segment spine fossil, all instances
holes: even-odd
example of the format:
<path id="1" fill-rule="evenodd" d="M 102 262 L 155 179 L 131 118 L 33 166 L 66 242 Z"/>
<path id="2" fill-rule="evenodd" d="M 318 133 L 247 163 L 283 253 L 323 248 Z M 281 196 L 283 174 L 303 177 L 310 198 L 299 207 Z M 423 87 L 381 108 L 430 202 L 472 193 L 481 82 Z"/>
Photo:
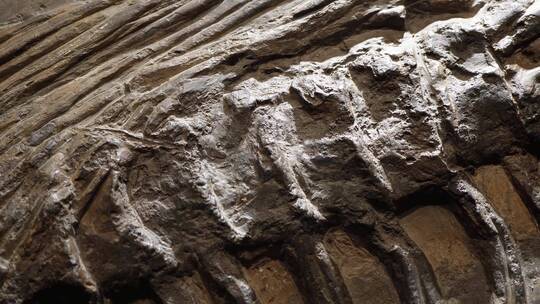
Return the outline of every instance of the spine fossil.
<path id="1" fill-rule="evenodd" d="M 540 303 L 540 1 L 533 0 L 59 0 L 30 1 L 0 0 L 0 304 L 111 304 L 330 303 L 334 304 L 460 303 Z"/>

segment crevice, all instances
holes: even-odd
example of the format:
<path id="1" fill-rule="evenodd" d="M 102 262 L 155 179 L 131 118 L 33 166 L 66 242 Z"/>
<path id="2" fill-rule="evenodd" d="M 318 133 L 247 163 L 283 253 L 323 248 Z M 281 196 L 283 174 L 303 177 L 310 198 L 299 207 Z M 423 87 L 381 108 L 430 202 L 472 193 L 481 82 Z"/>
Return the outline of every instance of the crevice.
<path id="1" fill-rule="evenodd" d="M 365 243 L 367 249 L 384 264 L 385 268 L 389 275 L 402 303 L 436 303 L 440 297 L 440 289 L 435 278 L 434 272 L 423 254 L 396 224 L 387 224 L 381 222 L 378 226 L 372 227 L 356 224 L 348 226 L 345 231 L 350 235 L 355 243 Z"/>
<path id="2" fill-rule="evenodd" d="M 493 209 L 481 192 L 474 187 L 464 176 L 458 177 L 448 185 L 449 195 L 455 203 L 458 211 L 456 215 L 471 238 L 478 240 L 476 246 L 481 254 L 479 255 L 488 272 L 487 276 L 493 288 L 495 293 L 498 297 L 507 299 L 507 301 L 516 301 L 520 304 L 525 298 L 525 291 L 524 282 L 519 257 L 519 251 L 512 237 L 508 228 L 502 219 Z"/>
<path id="3" fill-rule="evenodd" d="M 1 65 L 21 54 L 40 41 L 59 31 L 64 27 L 74 23 L 98 11 L 113 5 L 114 1 L 97 1 L 97 6 L 93 3 L 83 5 L 88 8 L 77 14 L 70 12 L 66 12 L 50 19 L 58 18 L 61 19 L 60 17 L 65 14 L 66 15 L 74 14 L 74 18 L 66 18 L 62 21 L 37 35 L 35 33 L 23 43 L 14 47 L 16 48 L 11 47 L 0 56 L 0 65 Z M 47 21 L 37 26 L 45 25 L 48 21 Z M 25 31 L 20 35 L 26 35 Z M 5 45 L 3 43 L 0 47 Z M 5 43 L 9 42 L 8 39 Z M 16 38 L 17 36 L 11 37 Z"/>
<path id="4" fill-rule="evenodd" d="M 532 216 L 535 221 L 536 227 L 540 226 L 540 209 L 537 204 L 535 204 L 534 200 L 525 189 L 524 187 L 508 168 L 504 167 L 506 174 L 509 178 L 512 185 L 514 189 Z"/>
<path id="5" fill-rule="evenodd" d="M 119 12 L 118 20 L 111 18 L 115 22 L 106 21 L 101 24 L 97 24 L 93 28 L 95 32 L 93 35 L 82 40 L 81 43 L 69 51 L 72 56 L 62 56 L 55 54 L 59 61 L 48 63 L 42 66 L 38 70 L 31 73 L 27 73 L 21 78 L 15 79 L 17 83 L 25 83 L 25 86 L 16 85 L 15 93 L 3 97 L 3 103 L 8 106 L 13 106 L 10 102 L 20 104 L 26 101 L 33 91 L 43 95 L 42 89 L 46 87 L 62 77 L 67 71 L 93 54 L 99 51 L 109 44 L 106 44 L 122 33 L 123 25 L 121 17 L 126 18 L 125 22 L 131 21 L 144 14 L 146 9 L 150 9 L 158 5 L 152 2 L 134 10 L 123 14 Z M 13 80 L 6 85 L 13 84 Z M 57 54 L 61 49 L 56 49 Z M 47 71 L 55 71 L 49 73 Z M 100 28 L 96 30 L 99 25 Z"/>
<path id="6" fill-rule="evenodd" d="M 198 268 L 201 279 L 203 284 L 208 291 L 215 303 L 237 303 L 233 295 L 227 290 L 226 286 L 217 280 L 211 273 L 208 269 L 208 265 L 201 260 L 205 258 L 198 258 Z"/>
<path id="7" fill-rule="evenodd" d="M 114 282 L 106 283 L 107 286 L 103 294 L 105 298 L 109 299 L 111 304 L 130 304 L 134 303 L 161 304 L 165 304 L 156 293 L 147 279 L 141 278 L 140 280 L 128 281 L 121 280 Z"/>
<path id="8" fill-rule="evenodd" d="M 107 191 L 107 189 L 104 189 L 103 186 L 108 179 L 113 178 L 110 174 L 110 170 L 106 170 L 100 169 L 96 174 L 96 175 L 82 193 L 80 200 L 80 204 L 81 206 L 79 210 L 76 210 L 76 215 L 77 221 L 75 224 L 75 230 L 77 231 L 79 226 L 87 212 L 98 195 L 102 191 Z"/>
<path id="9" fill-rule="evenodd" d="M 65 283 L 56 283 L 51 286 L 43 288 L 30 297 L 32 298 L 25 301 L 23 304 L 87 304 L 96 303 L 91 294 L 86 291 L 82 286 L 69 284 Z"/>
<path id="10" fill-rule="evenodd" d="M 332 0 L 324 0 L 319 3 L 311 7 L 305 9 L 299 12 L 295 13 L 292 17 L 293 20 L 295 20 L 299 19 L 316 12 L 317 11 L 325 7 L 334 1 Z"/>
<path id="11" fill-rule="evenodd" d="M 322 47 L 327 47 L 336 46 L 340 44 L 347 38 L 358 34 L 366 30 L 370 29 L 369 19 L 378 13 L 379 9 L 370 11 L 360 17 L 353 18 L 349 15 L 355 11 L 351 8 L 350 12 L 344 16 L 337 18 L 322 28 L 328 28 L 339 24 L 339 30 L 328 34 L 322 37 L 317 37 L 323 29 L 318 29 L 312 33 L 307 33 L 313 37 L 307 40 L 304 44 L 295 49 L 284 51 L 278 54 L 257 54 L 257 52 L 251 51 L 231 55 L 223 62 L 216 66 L 211 67 L 212 71 L 217 70 L 223 70 L 223 73 L 227 73 L 231 66 L 236 67 L 239 63 L 242 64 L 241 70 L 228 82 L 227 87 L 231 88 L 241 81 L 254 76 L 261 66 L 284 59 L 295 59 L 285 65 L 281 65 L 272 66 L 270 70 L 264 70 L 267 77 L 271 77 L 273 72 L 278 72 L 282 75 L 286 75 L 288 68 L 303 61 L 307 60 L 305 57 Z M 201 70 L 195 75 L 208 75 L 208 70 Z M 340 24 L 340 21 L 350 17 L 353 19 Z M 279 44 L 276 48 L 279 48 Z"/>

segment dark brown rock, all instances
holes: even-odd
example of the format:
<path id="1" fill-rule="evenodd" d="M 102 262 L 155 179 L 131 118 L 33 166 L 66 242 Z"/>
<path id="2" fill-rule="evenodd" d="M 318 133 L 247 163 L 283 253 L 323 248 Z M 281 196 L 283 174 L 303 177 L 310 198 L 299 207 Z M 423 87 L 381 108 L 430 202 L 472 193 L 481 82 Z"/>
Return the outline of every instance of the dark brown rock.
<path id="1" fill-rule="evenodd" d="M 0 304 L 43 303 L 169 303 L 348 303 L 540 303 L 540 214 L 539 1 L 530 0 L 443 0 L 409 1 L 387 0 L 89 0 L 5 1 L 0 1 Z"/>

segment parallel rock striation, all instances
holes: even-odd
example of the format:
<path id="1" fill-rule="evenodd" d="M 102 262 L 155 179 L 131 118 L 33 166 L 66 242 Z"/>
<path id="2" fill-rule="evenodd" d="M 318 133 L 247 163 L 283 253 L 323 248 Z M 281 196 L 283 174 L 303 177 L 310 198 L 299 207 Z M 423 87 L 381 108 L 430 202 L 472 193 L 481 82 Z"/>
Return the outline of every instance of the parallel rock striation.
<path id="1" fill-rule="evenodd" d="M 32 1 L 0 1 L 0 269 L 0 303 L 167 303 L 540 303 L 540 23 L 539 0 L 132 0 L 44 1 L 42 7 Z"/>

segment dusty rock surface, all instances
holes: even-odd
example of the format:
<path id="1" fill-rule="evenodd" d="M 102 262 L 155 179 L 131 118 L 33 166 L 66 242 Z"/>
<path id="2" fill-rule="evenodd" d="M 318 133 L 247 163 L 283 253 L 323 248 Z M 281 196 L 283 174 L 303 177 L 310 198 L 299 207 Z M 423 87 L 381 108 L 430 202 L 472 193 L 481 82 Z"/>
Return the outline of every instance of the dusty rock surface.
<path id="1" fill-rule="evenodd" d="M 24 1 L 0 0 L 0 304 L 47 303 L 159 304 L 206 303 L 344 303 L 540 303 L 540 0 L 71 0 Z"/>

